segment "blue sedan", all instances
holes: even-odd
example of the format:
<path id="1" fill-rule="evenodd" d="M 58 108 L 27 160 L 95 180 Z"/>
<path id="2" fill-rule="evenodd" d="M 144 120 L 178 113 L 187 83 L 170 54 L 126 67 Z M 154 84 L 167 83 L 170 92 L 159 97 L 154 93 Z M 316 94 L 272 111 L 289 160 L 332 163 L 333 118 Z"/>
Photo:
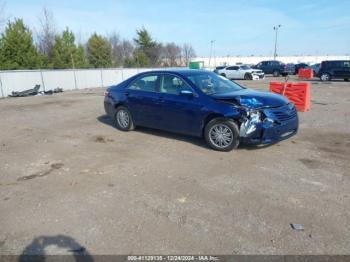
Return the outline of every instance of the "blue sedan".
<path id="1" fill-rule="evenodd" d="M 274 143 L 290 137 L 297 133 L 298 127 L 298 116 L 294 105 L 290 103 L 288 99 L 282 96 L 266 92 L 254 91 L 209 71 L 199 70 L 183 70 L 150 71 L 138 74 L 115 86 L 108 88 L 105 94 L 104 106 L 106 112 L 111 118 L 116 127 L 123 131 L 133 130 L 137 126 L 141 126 L 164 130 L 193 136 L 204 137 L 210 147 L 220 151 L 229 151 L 238 147 L 239 143 L 266 144 Z"/>

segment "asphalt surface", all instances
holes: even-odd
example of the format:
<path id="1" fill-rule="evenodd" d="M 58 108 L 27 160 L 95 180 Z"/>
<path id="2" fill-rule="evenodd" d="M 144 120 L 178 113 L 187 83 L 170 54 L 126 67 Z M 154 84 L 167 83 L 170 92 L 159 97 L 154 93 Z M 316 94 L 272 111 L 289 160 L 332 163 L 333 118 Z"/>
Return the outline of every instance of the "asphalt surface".
<path id="1" fill-rule="evenodd" d="M 312 81 L 312 108 L 310 112 L 300 113 L 300 131 L 296 137 L 268 147 L 255 147 L 241 146 L 238 150 L 227 153 L 216 152 L 208 148 L 203 140 L 144 128 L 125 133 L 113 128 L 110 121 L 104 114 L 102 89 L 72 91 L 54 95 L 23 98 L 0 99 L 0 254 L 41 254 L 65 254 L 82 250 L 91 254 L 284 254 L 350 254 L 350 84 L 342 81 L 327 83 Z M 268 81 L 281 79 L 268 78 L 261 81 L 240 81 L 244 85 L 261 90 L 268 90 Z M 291 223 L 301 224 L 305 230 L 300 231 L 292 229 Z"/>

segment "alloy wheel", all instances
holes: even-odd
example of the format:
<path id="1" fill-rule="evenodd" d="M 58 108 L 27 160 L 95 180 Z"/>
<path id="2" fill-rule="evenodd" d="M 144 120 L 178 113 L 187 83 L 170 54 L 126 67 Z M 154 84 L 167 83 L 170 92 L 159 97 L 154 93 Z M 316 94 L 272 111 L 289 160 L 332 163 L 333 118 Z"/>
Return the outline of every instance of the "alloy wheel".
<path id="1" fill-rule="evenodd" d="M 117 121 L 120 127 L 124 128 L 124 129 L 128 127 L 129 125 L 130 120 L 128 112 L 122 109 L 117 112 Z"/>
<path id="2" fill-rule="evenodd" d="M 322 74 L 321 76 L 321 80 L 324 81 L 328 81 L 330 78 L 329 74 Z"/>
<path id="3" fill-rule="evenodd" d="M 212 143 L 216 146 L 220 148 L 225 148 L 231 145 L 231 144 L 233 140 L 233 133 L 232 131 L 227 125 L 223 124 L 217 124 L 213 126 L 212 126 L 209 131 L 209 138 Z"/>

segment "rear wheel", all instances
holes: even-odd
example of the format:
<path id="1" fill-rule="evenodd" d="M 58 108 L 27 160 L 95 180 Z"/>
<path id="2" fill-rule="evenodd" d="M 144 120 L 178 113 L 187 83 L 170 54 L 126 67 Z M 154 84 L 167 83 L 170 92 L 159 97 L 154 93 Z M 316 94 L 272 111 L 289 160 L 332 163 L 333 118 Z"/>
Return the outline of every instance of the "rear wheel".
<path id="1" fill-rule="evenodd" d="M 134 129 L 135 128 L 131 115 L 129 111 L 126 107 L 122 106 L 119 106 L 116 111 L 114 119 L 114 125 L 120 130 L 125 131 L 129 131 Z"/>
<path id="2" fill-rule="evenodd" d="M 331 79 L 331 77 L 329 73 L 322 73 L 320 77 L 321 81 L 330 81 Z"/>
<path id="3" fill-rule="evenodd" d="M 349 78 L 345 78 L 344 81 L 348 82 L 349 80 Z"/>
<path id="4" fill-rule="evenodd" d="M 205 139 L 209 146 L 215 150 L 220 151 L 230 151 L 238 147 L 239 143 L 239 133 L 238 126 L 232 120 L 218 119 L 212 119 L 206 126 L 204 132 Z"/>
<path id="5" fill-rule="evenodd" d="M 274 72 L 273 70 L 273 75 L 274 77 L 278 77 L 280 74 L 280 72 L 276 70 Z"/>
<path id="6" fill-rule="evenodd" d="M 224 77 L 226 77 L 226 74 L 224 73 L 219 74 Z"/>

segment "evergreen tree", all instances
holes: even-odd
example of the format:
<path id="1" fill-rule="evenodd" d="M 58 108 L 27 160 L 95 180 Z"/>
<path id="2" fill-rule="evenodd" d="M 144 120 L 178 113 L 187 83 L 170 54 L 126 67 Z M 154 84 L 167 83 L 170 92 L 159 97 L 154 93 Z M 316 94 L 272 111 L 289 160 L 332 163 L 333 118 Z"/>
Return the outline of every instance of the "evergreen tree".
<path id="1" fill-rule="evenodd" d="M 51 63 L 53 68 L 58 69 L 73 68 L 82 68 L 86 67 L 85 56 L 85 49 L 81 46 L 77 47 L 75 43 L 75 37 L 73 33 L 67 28 L 62 34 L 61 36 L 57 36 L 55 40 L 55 44 L 53 48 L 53 52 L 52 59 Z"/>
<path id="2" fill-rule="evenodd" d="M 162 47 L 162 45 L 154 40 L 152 38 L 149 32 L 144 28 L 140 29 L 139 28 L 136 32 L 138 37 L 133 39 L 137 47 L 137 49 L 134 55 L 138 65 L 141 66 L 157 66 L 159 63 L 159 59 L 161 55 Z"/>
<path id="3" fill-rule="evenodd" d="M 43 63 L 43 57 L 39 55 L 37 49 L 34 44 L 31 31 L 26 27 L 22 19 L 15 19 L 15 22 L 8 22 L 5 32 L 1 35 L 0 44 L 0 68 L 5 70 L 28 69 L 33 69 L 41 67 Z"/>
<path id="4" fill-rule="evenodd" d="M 95 34 L 92 35 L 88 41 L 87 46 L 87 57 L 90 64 L 92 66 L 95 68 L 111 67 L 112 63 L 112 54 L 111 45 L 109 41 L 105 38 L 95 33 Z"/>

